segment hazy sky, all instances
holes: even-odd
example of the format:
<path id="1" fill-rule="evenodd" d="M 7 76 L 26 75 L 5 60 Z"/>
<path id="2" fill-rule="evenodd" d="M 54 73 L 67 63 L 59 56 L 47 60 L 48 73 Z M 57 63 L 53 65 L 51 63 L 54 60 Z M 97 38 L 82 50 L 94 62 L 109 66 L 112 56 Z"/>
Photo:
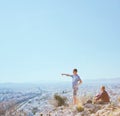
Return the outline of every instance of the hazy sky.
<path id="1" fill-rule="evenodd" d="M 78 68 L 80 76 L 84 79 L 101 78 L 107 78 L 120 77 L 120 0 L 18 0 L 4 0 L 0 2 L 0 82 L 33 82 L 48 81 L 63 80 L 60 74 L 63 72 L 68 73 L 72 73 L 72 68 Z"/>

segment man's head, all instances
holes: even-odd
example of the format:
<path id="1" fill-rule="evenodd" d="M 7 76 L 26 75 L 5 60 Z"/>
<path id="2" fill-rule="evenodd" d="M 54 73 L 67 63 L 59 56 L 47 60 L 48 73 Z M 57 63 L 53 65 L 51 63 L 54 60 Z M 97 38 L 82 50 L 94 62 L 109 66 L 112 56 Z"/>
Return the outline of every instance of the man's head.
<path id="1" fill-rule="evenodd" d="M 73 74 L 76 75 L 77 73 L 77 69 L 73 69 Z"/>
<path id="2" fill-rule="evenodd" d="M 101 89 L 101 91 L 105 91 L 105 86 L 102 86 Z"/>

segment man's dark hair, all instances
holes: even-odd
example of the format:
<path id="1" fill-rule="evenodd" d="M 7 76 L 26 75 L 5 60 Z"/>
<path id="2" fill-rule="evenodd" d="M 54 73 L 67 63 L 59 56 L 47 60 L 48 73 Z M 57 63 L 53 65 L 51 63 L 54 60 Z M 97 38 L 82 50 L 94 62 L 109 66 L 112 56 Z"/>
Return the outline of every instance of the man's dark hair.
<path id="1" fill-rule="evenodd" d="M 74 72 L 78 72 L 77 69 L 73 69 Z"/>

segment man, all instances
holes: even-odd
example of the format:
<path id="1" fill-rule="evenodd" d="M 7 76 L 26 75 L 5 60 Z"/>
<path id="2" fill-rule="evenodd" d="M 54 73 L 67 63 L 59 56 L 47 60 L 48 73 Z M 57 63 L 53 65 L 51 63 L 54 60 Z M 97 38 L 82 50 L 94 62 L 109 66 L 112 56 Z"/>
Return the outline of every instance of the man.
<path id="1" fill-rule="evenodd" d="M 110 98 L 106 90 L 105 91 L 105 86 L 102 86 L 101 89 L 101 93 L 96 96 L 95 97 L 95 103 L 102 104 L 110 102 Z"/>
<path id="2" fill-rule="evenodd" d="M 77 73 L 77 69 L 74 69 L 73 71 L 73 75 L 67 74 L 61 74 L 67 76 L 72 77 L 72 81 L 73 95 L 73 104 L 76 105 L 77 103 L 77 97 L 78 87 L 82 82 L 81 78 L 80 77 Z"/>

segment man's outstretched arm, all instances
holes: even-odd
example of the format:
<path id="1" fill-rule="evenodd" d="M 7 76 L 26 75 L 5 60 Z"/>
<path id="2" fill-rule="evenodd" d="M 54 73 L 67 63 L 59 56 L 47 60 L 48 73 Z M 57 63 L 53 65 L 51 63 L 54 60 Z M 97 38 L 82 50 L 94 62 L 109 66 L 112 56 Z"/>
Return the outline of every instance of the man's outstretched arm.
<path id="1" fill-rule="evenodd" d="M 64 73 L 60 75 L 65 76 L 63 75 L 67 76 L 71 76 L 69 77 L 73 76 L 69 74 L 64 74 Z"/>

